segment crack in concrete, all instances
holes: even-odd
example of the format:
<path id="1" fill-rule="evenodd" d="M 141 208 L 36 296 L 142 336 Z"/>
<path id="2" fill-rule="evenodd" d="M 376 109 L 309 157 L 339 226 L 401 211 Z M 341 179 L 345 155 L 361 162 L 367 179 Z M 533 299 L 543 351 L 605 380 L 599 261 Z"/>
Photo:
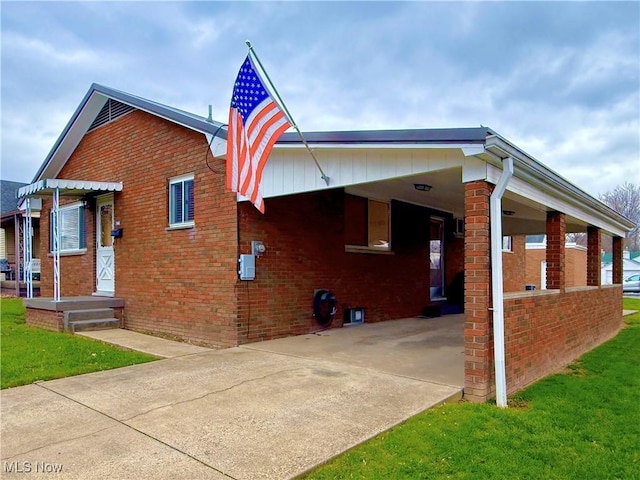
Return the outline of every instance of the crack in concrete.
<path id="1" fill-rule="evenodd" d="M 2 457 L 2 460 L 6 460 L 20 456 L 24 456 L 41 449 L 47 447 L 61 444 L 67 442 L 75 440 L 83 439 L 116 427 L 118 425 L 113 425 L 111 426 L 105 427 L 87 434 L 74 437 L 70 437 L 65 439 L 34 448 L 30 450 L 14 454 L 8 457 Z"/>
<path id="2" fill-rule="evenodd" d="M 130 425 L 129 425 L 118 419 L 109 415 L 64 394 L 49 388 L 41 383 L 37 383 L 36 385 L 46 390 L 84 407 L 96 413 L 112 420 L 117 423 L 137 432 L 165 446 L 170 449 L 175 451 L 226 477 L 231 480 L 240 480 L 232 476 L 196 457 L 166 442 Z M 104 430 L 115 427 L 106 427 Z M 99 433 L 97 432 L 93 432 L 92 434 Z M 59 444 L 63 442 L 55 442 Z"/>
<path id="3" fill-rule="evenodd" d="M 259 377 L 250 378 L 222 389 L 206 393 L 200 396 L 167 404 L 150 409 L 127 418 L 123 418 L 120 422 L 128 422 L 145 415 L 158 410 L 175 406 L 194 401 L 200 400 L 209 396 L 227 392 L 233 389 L 255 381 L 263 380 L 265 379 L 279 374 L 308 369 L 308 367 L 298 367 L 296 368 L 279 370 Z"/>

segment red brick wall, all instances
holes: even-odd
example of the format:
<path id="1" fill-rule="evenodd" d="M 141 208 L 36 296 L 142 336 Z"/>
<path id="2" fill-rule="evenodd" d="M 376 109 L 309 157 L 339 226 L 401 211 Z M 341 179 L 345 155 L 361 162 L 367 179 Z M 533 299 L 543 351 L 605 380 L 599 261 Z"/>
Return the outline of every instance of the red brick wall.
<path id="1" fill-rule="evenodd" d="M 115 194 L 115 219 L 121 222 L 123 237 L 115 242 L 115 295 L 125 299 L 125 326 L 133 330 L 148 331 L 192 342 L 218 346 L 237 345 L 236 323 L 237 311 L 234 289 L 237 265 L 237 231 L 235 194 L 225 191 L 224 161 L 207 158 L 216 172 L 209 170 L 204 162 L 208 143 L 203 135 L 139 111 L 135 111 L 85 135 L 85 136 L 57 178 L 123 182 L 123 191 Z M 89 295 L 95 290 L 95 207 L 86 214 L 87 254 L 61 258 L 62 296 Z M 194 173 L 195 228 L 168 231 L 168 180 L 173 176 Z M 42 296 L 53 294 L 51 275 L 42 274 Z M 42 272 L 52 272 L 51 260 L 41 248 Z M 49 202 L 43 214 L 42 232 L 48 232 Z M 48 240 L 40 244 L 48 248 Z"/>
<path id="2" fill-rule="evenodd" d="M 567 247 L 565 250 L 565 279 L 567 287 L 586 286 L 587 252 L 581 248 Z M 525 283 L 535 285 L 538 291 L 541 287 L 541 262 L 545 260 L 546 254 L 545 249 L 530 249 L 526 251 L 526 274 Z"/>
<path id="3" fill-rule="evenodd" d="M 240 343 L 309 332 L 318 329 L 312 317 L 312 300 L 315 289 L 330 289 L 339 300 L 339 310 L 333 325 L 341 325 L 343 307 L 364 307 L 366 323 L 418 315 L 429 300 L 428 243 L 390 255 L 345 252 L 344 195 L 341 189 L 265 200 L 265 216 L 247 203 L 239 204 L 240 242 L 240 253 L 250 253 L 251 240 L 264 241 L 266 254 L 256 260 L 256 281 L 237 282 L 239 305 Z"/>
<path id="4" fill-rule="evenodd" d="M 54 311 L 29 308 L 26 313 L 26 323 L 27 325 L 55 331 L 62 332 L 64 328 L 64 322 L 63 320 L 64 316 L 63 312 Z"/>
<path id="5" fill-rule="evenodd" d="M 525 284 L 531 284 L 536 286 L 536 290 L 540 290 L 541 286 L 541 262 L 545 260 L 546 256 L 546 252 L 545 249 L 529 249 L 525 251 L 526 265 Z"/>
<path id="6" fill-rule="evenodd" d="M 566 259 L 566 287 L 587 286 L 587 251 L 581 248 L 568 247 L 565 251 Z"/>
<path id="7" fill-rule="evenodd" d="M 489 313 L 491 298 L 489 218 L 489 197 L 494 186 L 484 181 L 465 183 L 465 317 L 464 336 L 465 358 L 464 366 L 465 374 L 465 384 L 464 389 L 465 397 L 472 401 L 484 401 L 495 391 L 493 367 L 493 335 L 491 317 Z"/>
<path id="8" fill-rule="evenodd" d="M 525 235 L 516 235 L 512 237 L 512 250 L 509 252 L 503 251 L 502 255 L 503 263 L 503 287 L 505 292 L 515 292 L 525 290 L 525 272 L 526 268 L 525 253 Z"/>
<path id="9" fill-rule="evenodd" d="M 505 299 L 505 327 L 507 386 L 508 393 L 512 393 L 549 374 L 556 372 L 579 356 L 612 337 L 618 332 L 622 325 L 622 302 L 621 287 L 587 287 L 571 290 L 564 293 L 533 295 L 515 299 Z"/>
<path id="10" fill-rule="evenodd" d="M 547 213 L 546 230 L 547 245 L 546 248 L 547 278 L 547 289 L 559 289 L 563 291 L 566 287 L 566 279 L 565 270 L 566 260 L 565 249 L 566 227 L 566 219 L 565 214 L 553 211 Z"/>

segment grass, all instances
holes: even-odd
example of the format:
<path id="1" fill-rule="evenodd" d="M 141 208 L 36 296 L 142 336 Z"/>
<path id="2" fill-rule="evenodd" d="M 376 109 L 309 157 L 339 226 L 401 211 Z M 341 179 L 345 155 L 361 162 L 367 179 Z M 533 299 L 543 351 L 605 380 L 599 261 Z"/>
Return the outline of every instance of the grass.
<path id="1" fill-rule="evenodd" d="M 640 479 L 640 312 L 625 318 L 627 325 L 615 338 L 583 356 L 564 373 L 547 377 L 509 399 L 510 409 L 499 409 L 489 404 L 456 403 L 441 406 L 427 411 L 351 450 L 309 473 L 303 478 L 316 480 L 339 479 L 613 479 Z M 640 310 L 640 299 L 624 299 L 625 309 Z"/>
<path id="2" fill-rule="evenodd" d="M 156 357 L 138 352 L 124 350 L 92 339 L 49 331 L 25 325 L 25 310 L 20 299 L 3 297 L 0 301 L 0 389 L 29 384 L 39 380 L 47 380 L 121 367 L 156 360 Z"/>

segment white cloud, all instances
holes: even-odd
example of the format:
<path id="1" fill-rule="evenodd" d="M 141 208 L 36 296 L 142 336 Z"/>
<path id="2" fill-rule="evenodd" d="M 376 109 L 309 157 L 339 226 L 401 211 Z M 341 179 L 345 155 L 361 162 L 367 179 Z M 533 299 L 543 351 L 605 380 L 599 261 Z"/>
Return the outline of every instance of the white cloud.
<path id="1" fill-rule="evenodd" d="M 93 81 L 202 115 L 212 103 L 215 119 L 226 121 L 233 79 L 247 51 L 243 41 L 250 38 L 299 126 L 306 130 L 488 126 L 594 195 L 637 175 L 639 159 L 640 5 L 631 3 L 510 2 L 485 4 L 478 3 L 362 2 L 156 2 L 64 3 L 12 2 L 3 4 L 2 47 L 2 175 L 18 180 L 30 180 Z"/>

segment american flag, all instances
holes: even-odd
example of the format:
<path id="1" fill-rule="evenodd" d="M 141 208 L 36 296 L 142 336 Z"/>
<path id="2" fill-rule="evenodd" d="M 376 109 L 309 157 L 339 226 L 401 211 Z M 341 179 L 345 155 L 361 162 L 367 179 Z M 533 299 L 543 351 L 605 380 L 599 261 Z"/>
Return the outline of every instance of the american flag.
<path id="1" fill-rule="evenodd" d="M 248 198 L 260 212 L 264 213 L 264 204 L 261 192 L 261 184 L 262 176 L 270 151 L 277 140 L 291 125 L 277 103 L 272 99 L 251 59 L 248 55 L 241 67 L 235 82 L 230 109 L 227 142 L 227 188 Z"/>

